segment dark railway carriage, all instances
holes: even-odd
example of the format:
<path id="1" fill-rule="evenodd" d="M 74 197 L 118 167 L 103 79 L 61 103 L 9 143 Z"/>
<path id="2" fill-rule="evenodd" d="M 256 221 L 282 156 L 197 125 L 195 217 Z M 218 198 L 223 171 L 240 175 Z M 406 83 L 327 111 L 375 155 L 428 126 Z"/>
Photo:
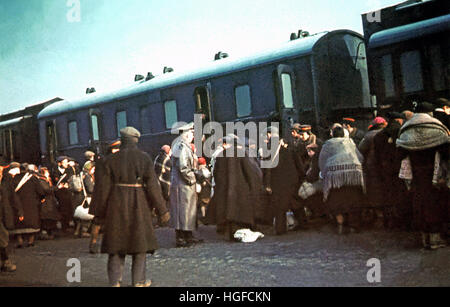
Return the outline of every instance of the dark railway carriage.
<path id="1" fill-rule="evenodd" d="M 450 97 L 450 0 L 433 0 L 431 1 L 408 1 L 370 13 L 362 15 L 364 34 L 366 40 L 370 81 L 371 94 L 375 96 L 380 111 L 408 109 L 413 107 L 413 102 L 424 100 L 432 102 L 439 97 Z"/>
<path id="2" fill-rule="evenodd" d="M 332 122 L 341 120 L 343 115 L 351 115 L 363 119 L 362 124 L 372 118 L 363 36 L 351 31 L 338 30 L 292 40 L 274 49 L 241 59 L 221 58 L 200 69 L 184 73 L 170 72 L 117 91 L 105 94 L 93 93 L 78 101 L 61 101 L 42 110 L 39 115 L 39 129 L 41 133 L 41 149 L 50 161 L 60 154 L 69 155 L 81 160 L 83 153 L 88 147 L 101 153 L 107 143 L 118 138 L 120 128 L 132 125 L 142 132 L 140 147 L 154 156 L 162 144 L 171 143 L 174 137 L 169 131 L 176 121 L 193 122 L 194 113 L 204 113 L 205 121 L 228 122 L 268 121 L 276 119 L 281 122 L 285 134 L 289 132 L 287 128 L 292 121 L 313 124 L 315 129 L 325 128 Z"/>
<path id="3" fill-rule="evenodd" d="M 45 107 L 57 101 L 63 100 L 60 98 L 54 98 L 54 99 L 30 106 L 21 110 L 6 114 L 0 115 L 0 164 L 4 164 L 13 161 L 20 162 L 24 162 L 36 164 L 40 164 L 41 156 L 39 136 L 37 114 Z"/>

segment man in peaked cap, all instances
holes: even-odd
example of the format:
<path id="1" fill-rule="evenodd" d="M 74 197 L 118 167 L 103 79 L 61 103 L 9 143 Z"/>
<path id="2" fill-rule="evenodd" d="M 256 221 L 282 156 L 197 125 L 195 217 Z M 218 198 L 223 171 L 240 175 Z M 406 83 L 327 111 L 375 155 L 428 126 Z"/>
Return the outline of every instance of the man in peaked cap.
<path id="1" fill-rule="evenodd" d="M 95 210 L 96 217 L 104 221 L 104 234 L 100 251 L 109 255 L 107 268 L 110 284 L 117 287 L 121 285 L 126 255 L 133 255 L 132 272 L 132 281 L 134 287 L 147 287 L 151 285 L 151 281 L 146 279 L 146 253 L 153 253 L 158 247 L 152 224 L 152 207 L 160 214 L 162 224 L 171 219 L 162 196 L 161 188 L 153 167 L 153 162 L 150 156 L 136 147 L 140 136 L 139 131 L 132 127 L 127 127 L 120 130 L 121 138 L 121 148 L 119 152 L 105 158 L 104 167 L 99 179 L 102 187 L 100 191 L 102 195 L 98 198 Z"/>

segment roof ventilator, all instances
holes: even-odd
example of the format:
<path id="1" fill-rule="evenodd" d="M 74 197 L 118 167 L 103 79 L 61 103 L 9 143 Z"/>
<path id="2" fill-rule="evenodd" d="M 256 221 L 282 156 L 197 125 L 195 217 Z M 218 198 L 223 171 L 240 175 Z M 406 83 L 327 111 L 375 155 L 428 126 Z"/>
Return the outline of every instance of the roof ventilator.
<path id="1" fill-rule="evenodd" d="M 163 71 L 164 75 L 165 73 L 169 73 L 174 71 L 173 68 L 169 67 L 164 67 Z"/>
<path id="2" fill-rule="evenodd" d="M 86 90 L 86 94 L 95 93 L 96 91 L 94 87 L 90 88 L 87 88 Z"/>
<path id="3" fill-rule="evenodd" d="M 219 51 L 219 52 L 215 54 L 214 60 L 218 60 L 223 59 L 228 57 L 228 54 L 224 52 Z"/>

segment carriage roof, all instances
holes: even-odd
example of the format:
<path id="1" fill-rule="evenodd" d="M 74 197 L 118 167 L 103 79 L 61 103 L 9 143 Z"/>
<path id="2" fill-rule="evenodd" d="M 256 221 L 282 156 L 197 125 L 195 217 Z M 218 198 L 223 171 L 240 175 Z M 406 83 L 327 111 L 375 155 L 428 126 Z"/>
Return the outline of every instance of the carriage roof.
<path id="1" fill-rule="evenodd" d="M 92 93 L 83 98 L 71 101 L 67 100 L 57 102 L 47 107 L 40 112 L 38 118 L 41 119 L 77 110 L 95 107 L 105 103 L 124 99 L 157 90 L 161 90 L 172 86 L 220 76 L 235 72 L 240 71 L 294 57 L 311 54 L 314 48 L 318 43 L 320 39 L 333 33 L 346 32 L 362 37 L 357 33 L 352 31 L 340 30 L 331 32 L 324 32 L 312 35 L 308 37 L 287 42 L 276 48 L 273 48 L 250 56 L 237 59 L 227 58 L 212 62 L 201 68 L 185 72 L 174 72 L 161 75 L 154 78 L 148 81 L 137 83 L 122 89 L 106 93 Z"/>

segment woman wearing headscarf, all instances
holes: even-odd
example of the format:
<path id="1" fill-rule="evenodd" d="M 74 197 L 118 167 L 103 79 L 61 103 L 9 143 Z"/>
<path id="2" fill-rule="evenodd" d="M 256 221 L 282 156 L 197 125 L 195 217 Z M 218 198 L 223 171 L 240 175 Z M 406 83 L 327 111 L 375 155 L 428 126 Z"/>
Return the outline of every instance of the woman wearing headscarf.
<path id="1" fill-rule="evenodd" d="M 345 137 L 344 128 L 339 124 L 335 124 L 331 132 L 332 138 L 325 142 L 320 153 L 319 160 L 319 167 L 323 180 L 323 193 L 325 205 L 329 214 L 335 215 L 338 226 L 338 233 L 343 234 L 344 221 L 349 225 L 351 230 L 358 231 L 360 220 L 360 215 L 359 208 L 363 200 L 365 186 L 362 166 L 363 158 L 352 139 Z"/>
<path id="2" fill-rule="evenodd" d="M 412 174 L 411 183 L 413 214 L 413 225 L 422 233 L 422 242 L 425 249 L 438 249 L 446 246 L 445 241 L 441 237 L 440 233 L 446 220 L 448 207 L 449 183 L 449 151 L 450 133 L 446 126 L 436 119 L 431 116 L 434 109 L 433 106 L 427 103 L 420 104 L 413 117 L 403 125 L 396 143 L 400 147 L 403 158 L 409 157 L 409 167 Z"/>
<path id="3" fill-rule="evenodd" d="M 374 138 L 386 127 L 387 123 L 385 119 L 377 116 L 369 127 L 369 131 L 365 135 L 358 147 L 358 149 L 364 157 L 363 169 L 364 173 L 367 192 L 364 203 L 367 211 L 371 212 L 371 220 L 378 229 L 384 225 L 384 209 L 387 204 L 384 201 L 383 194 L 384 196 L 384 184 L 381 177 L 379 175 L 379 170 L 380 166 L 376 158 Z"/>
<path id="4" fill-rule="evenodd" d="M 49 240 L 54 239 L 54 232 L 57 228 L 57 223 L 61 218 L 60 214 L 57 207 L 57 202 L 54 193 L 56 189 L 53 185 L 51 179 L 49 171 L 46 167 L 41 167 L 39 171 L 39 175 L 40 183 L 47 192 L 47 195 L 41 201 L 41 208 L 40 212 L 41 222 L 41 239 Z"/>

